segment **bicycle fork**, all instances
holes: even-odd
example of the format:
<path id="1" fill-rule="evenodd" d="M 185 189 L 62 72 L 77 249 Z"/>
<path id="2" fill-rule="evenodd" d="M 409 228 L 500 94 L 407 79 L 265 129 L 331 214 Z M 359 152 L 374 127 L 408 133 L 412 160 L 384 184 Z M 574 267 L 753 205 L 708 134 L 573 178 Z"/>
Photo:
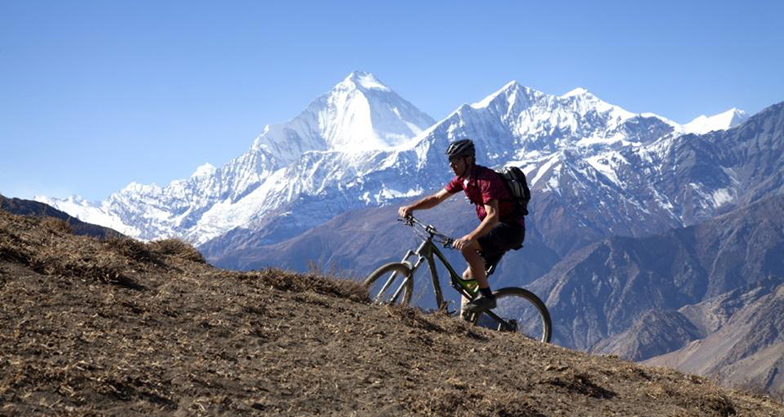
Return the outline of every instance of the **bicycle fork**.
<path id="1" fill-rule="evenodd" d="M 410 271 L 410 276 L 404 278 L 398 286 L 392 296 L 391 301 L 392 303 L 396 303 L 402 292 L 409 280 L 413 280 L 414 273 L 417 271 L 425 259 L 421 254 L 421 253 L 427 242 L 423 242 L 416 251 L 408 250 L 401 261 L 402 264 L 407 265 Z M 382 288 L 379 292 L 379 296 L 384 293 L 390 288 L 397 277 L 398 273 L 396 270 L 384 284 Z M 417 255 L 417 261 L 413 264 L 409 261 L 410 257 Z"/>

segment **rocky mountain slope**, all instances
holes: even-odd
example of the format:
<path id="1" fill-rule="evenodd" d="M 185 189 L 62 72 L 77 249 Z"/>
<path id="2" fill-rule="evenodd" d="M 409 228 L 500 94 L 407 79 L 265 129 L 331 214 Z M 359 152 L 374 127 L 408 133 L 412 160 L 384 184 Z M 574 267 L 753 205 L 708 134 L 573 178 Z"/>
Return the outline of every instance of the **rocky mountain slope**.
<path id="1" fill-rule="evenodd" d="M 596 352 L 611 352 L 627 359 L 636 360 L 655 360 L 659 356 L 673 352 L 695 341 L 711 336 L 726 325 L 731 328 L 739 322 L 729 323 L 735 314 L 747 308 L 758 304 L 763 297 L 769 297 L 783 281 L 777 277 L 770 277 L 695 304 L 686 305 L 676 310 L 650 310 L 644 313 L 625 331 L 602 340 L 591 349 Z M 744 343 L 739 343 L 738 348 L 745 351 L 746 355 L 752 355 L 760 348 L 744 349 Z M 749 333 L 753 338 L 753 331 L 762 329 L 766 326 L 779 326 L 774 322 L 770 322 L 761 327 L 751 327 Z M 703 359 L 709 362 L 718 359 L 715 355 Z M 762 304 L 762 308 L 770 308 L 775 309 L 775 305 Z M 780 387 L 780 384 L 771 384 L 770 387 Z M 773 366 L 770 371 L 777 369 Z"/>
<path id="2" fill-rule="evenodd" d="M 671 231 L 661 235 L 642 239 L 616 237 L 595 243 L 567 257 L 551 271 L 530 286 L 546 299 L 552 311 L 556 327 L 563 326 L 558 333 L 564 345 L 588 349 L 601 339 L 626 329 L 647 310 L 676 310 L 742 287 L 746 287 L 771 277 L 784 280 L 784 222 L 780 215 L 784 207 L 784 194 L 763 200 L 743 209 L 737 210 L 700 225 Z"/>
<path id="3" fill-rule="evenodd" d="M 529 286 L 548 303 L 554 321 L 556 343 L 581 349 L 618 354 L 630 359 L 641 360 L 675 351 L 698 339 L 707 346 L 719 340 L 733 355 L 708 351 L 692 352 L 690 357 L 705 366 L 688 368 L 685 363 L 666 361 L 694 372 L 704 372 L 711 375 L 726 372 L 745 358 L 755 356 L 759 350 L 772 349 L 782 341 L 777 336 L 784 328 L 778 319 L 781 305 L 774 302 L 775 286 L 784 285 L 784 225 L 781 214 L 784 209 L 784 195 L 775 195 L 696 226 L 674 230 L 658 236 L 641 239 L 617 237 L 595 243 L 567 257 L 548 273 Z M 775 361 L 755 362 L 755 372 L 781 373 L 781 364 Z M 780 380 L 773 378 L 759 382 L 771 390 L 784 390 Z M 736 373 L 728 382 L 738 382 L 740 373 Z M 755 375 L 745 375 L 749 378 L 760 379 Z M 705 308 L 718 303 L 721 307 Z"/>
<path id="4" fill-rule="evenodd" d="M 737 291 L 691 308 L 686 307 L 681 310 L 698 324 L 721 316 L 724 322 L 704 338 L 696 338 L 679 350 L 649 359 L 643 363 L 659 366 L 666 366 L 712 377 L 726 385 L 744 385 L 760 387 L 776 392 L 784 392 L 784 280 L 776 279 L 761 283 L 746 291 Z M 714 314 L 726 312 L 727 307 L 736 309 L 730 314 Z"/>
<path id="5" fill-rule="evenodd" d="M 70 235 L 40 219 L 0 213 L 0 324 L 0 336 L 0 415 L 27 416 L 48 414 L 77 416 L 98 415 L 432 415 L 481 416 L 612 415 L 767 416 L 784 414 L 784 405 L 765 397 L 721 389 L 702 378 L 658 368 L 649 368 L 611 357 L 594 356 L 470 326 L 453 318 L 367 304 L 361 289 L 351 282 L 271 270 L 242 273 L 214 269 L 192 247 L 172 240 L 144 244 L 129 239 L 98 240 Z"/>
<path id="6" fill-rule="evenodd" d="M 254 248 L 246 248 L 245 252 L 239 251 L 237 258 L 226 257 L 217 262 L 217 266 L 237 267 L 243 270 L 277 267 L 302 271 L 307 271 L 313 267 L 326 271 L 338 271 L 358 278 L 363 277 L 384 263 L 400 260 L 408 249 L 414 250 L 422 242 L 410 229 L 397 220 L 397 203 L 379 208 L 369 208 L 340 215 L 321 226 L 316 227 L 296 237 L 277 244 Z M 534 224 L 527 228 L 525 246 L 522 250 L 507 254 L 493 277 L 496 283 L 502 282 L 511 285 L 523 285 L 541 276 L 560 260 L 557 254 L 545 245 Z M 473 207 L 461 195 L 448 200 L 435 209 L 416 213 L 417 218 L 438 228 L 441 232 L 453 237 L 466 235 L 478 223 Z M 461 270 L 466 266 L 462 256 L 454 250 L 444 249 L 443 253 L 455 267 Z"/>

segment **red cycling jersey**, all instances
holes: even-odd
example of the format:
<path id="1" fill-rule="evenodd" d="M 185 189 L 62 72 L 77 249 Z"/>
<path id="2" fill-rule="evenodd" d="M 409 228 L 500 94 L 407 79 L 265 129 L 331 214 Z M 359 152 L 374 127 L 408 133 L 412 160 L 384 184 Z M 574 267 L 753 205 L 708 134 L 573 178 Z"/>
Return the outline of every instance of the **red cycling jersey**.
<path id="1" fill-rule="evenodd" d="M 517 223 L 524 226 L 524 217 L 517 214 L 517 206 L 511 198 L 501 178 L 495 171 L 480 165 L 474 165 L 471 170 L 467 178 L 456 176 L 445 187 L 446 191 L 452 194 L 463 190 L 471 203 L 475 204 L 477 215 L 481 222 L 487 214 L 483 206 L 494 199 L 498 201 L 499 217 L 499 221 L 510 223 Z"/>

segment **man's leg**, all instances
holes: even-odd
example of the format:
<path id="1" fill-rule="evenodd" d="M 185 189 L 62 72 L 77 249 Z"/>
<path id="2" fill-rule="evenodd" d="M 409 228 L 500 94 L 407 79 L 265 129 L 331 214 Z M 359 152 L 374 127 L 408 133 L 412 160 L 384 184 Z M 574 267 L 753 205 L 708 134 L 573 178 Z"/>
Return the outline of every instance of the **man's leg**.
<path id="1" fill-rule="evenodd" d="M 461 252 L 468 264 L 471 277 L 477 281 L 480 289 L 489 287 L 486 273 L 484 260 L 479 253 L 482 249 L 480 245 L 477 241 L 472 241 L 471 243 L 463 248 Z"/>
<path id="2" fill-rule="evenodd" d="M 486 273 L 484 260 L 479 253 L 482 249 L 481 245 L 478 242 L 474 241 L 462 249 L 461 252 L 468 264 L 468 271 L 471 277 L 478 282 L 480 296 L 476 298 L 466 305 L 463 311 L 468 311 L 477 312 L 486 309 L 494 308 L 496 304 L 495 300 L 490 289 Z"/>
<path id="3" fill-rule="evenodd" d="M 486 273 L 485 259 L 491 259 L 495 264 L 507 250 L 518 247 L 524 239 L 524 228 L 522 224 L 511 224 L 499 222 L 488 234 L 475 240 L 461 251 L 469 266 L 471 276 L 478 281 L 481 296 L 474 299 L 465 307 L 469 311 L 478 311 L 495 308 L 496 302 L 490 289 Z M 479 254 L 480 250 L 486 258 Z"/>
<path id="4" fill-rule="evenodd" d="M 466 307 L 470 300 L 464 296 L 461 295 L 460 316 L 461 317 L 465 319 L 467 319 L 466 312 Z M 463 273 L 462 276 L 463 280 L 470 280 L 472 279 L 470 267 L 467 267 Z"/>

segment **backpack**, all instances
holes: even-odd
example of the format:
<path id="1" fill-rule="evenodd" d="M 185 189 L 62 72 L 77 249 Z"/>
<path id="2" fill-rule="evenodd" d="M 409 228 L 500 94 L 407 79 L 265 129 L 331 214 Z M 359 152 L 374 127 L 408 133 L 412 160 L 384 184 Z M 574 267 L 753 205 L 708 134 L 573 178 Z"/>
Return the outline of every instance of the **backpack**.
<path id="1" fill-rule="evenodd" d="M 531 195 L 524 172 L 519 168 L 512 165 L 496 171 L 502 179 L 512 200 L 516 203 L 521 210 L 522 215 L 527 215 L 528 213 L 527 207 L 529 200 L 530 202 Z"/>

